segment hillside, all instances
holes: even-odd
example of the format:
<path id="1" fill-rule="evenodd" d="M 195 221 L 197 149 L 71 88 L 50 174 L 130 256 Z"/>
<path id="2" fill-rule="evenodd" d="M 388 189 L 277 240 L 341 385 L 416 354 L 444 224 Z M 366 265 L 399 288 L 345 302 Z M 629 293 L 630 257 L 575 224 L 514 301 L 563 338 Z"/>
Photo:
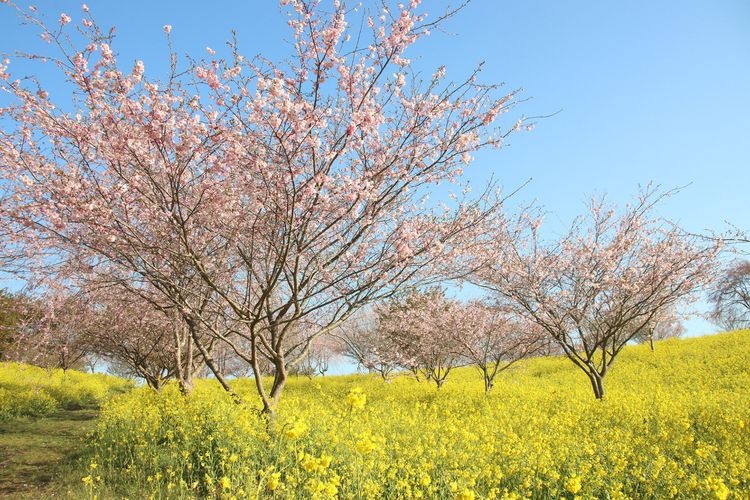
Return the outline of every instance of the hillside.
<path id="1" fill-rule="evenodd" d="M 500 498 L 617 497 L 744 498 L 750 491 L 750 394 L 750 332 L 743 331 L 700 338 L 659 342 L 654 353 L 645 346 L 627 347 L 607 378 L 609 394 L 604 402 L 594 400 L 586 378 L 564 358 L 529 359 L 501 375 L 492 393 L 485 397 L 479 375 L 469 367 L 455 371 L 441 390 L 403 375 L 389 384 L 375 377 L 361 375 L 291 380 L 277 417 L 268 423 L 254 410 L 252 380 L 237 380 L 234 385 L 247 402 L 245 408 L 235 405 L 213 382 L 204 381 L 187 400 L 173 386 L 158 394 L 142 388 L 118 398 L 104 409 L 93 445 L 90 474 L 83 477 L 90 492 L 104 497 L 145 492 L 159 496 L 190 496 L 294 498 Z"/>

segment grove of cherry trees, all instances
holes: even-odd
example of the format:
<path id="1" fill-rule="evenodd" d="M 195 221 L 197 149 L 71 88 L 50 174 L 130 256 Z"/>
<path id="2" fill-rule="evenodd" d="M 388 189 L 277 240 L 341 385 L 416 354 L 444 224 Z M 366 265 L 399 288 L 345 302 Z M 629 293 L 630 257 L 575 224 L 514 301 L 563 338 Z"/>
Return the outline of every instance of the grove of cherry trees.
<path id="1" fill-rule="evenodd" d="M 292 36 L 287 59 L 276 61 L 245 53 L 232 42 L 228 56 L 182 57 L 171 51 L 169 24 L 163 28 L 170 55 L 167 77 L 153 77 L 142 62 L 119 59 L 114 31 L 100 26 L 85 4 L 77 14 L 61 13 L 48 24 L 37 13 L 2 0 L 4 15 L 12 10 L 50 45 L 46 54 L 16 54 L 63 81 L 53 92 L 42 78 L 13 73 L 13 60 L 0 63 L 0 264 L 3 272 L 24 284 L 24 293 L 2 296 L 0 357 L 68 367 L 93 360 L 118 373 L 140 378 L 156 390 L 173 378 L 187 394 L 197 376 L 211 376 L 231 392 L 230 376 L 251 374 L 265 413 L 275 410 L 290 374 L 325 373 L 334 356 L 346 356 L 387 380 L 400 370 L 442 386 L 455 366 L 474 365 L 491 391 L 497 374 L 529 355 L 565 355 L 587 375 L 596 398 L 605 397 L 605 376 L 625 344 L 681 334 L 680 317 L 716 281 L 722 248 L 718 239 L 692 235 L 655 213 L 662 199 L 680 194 L 647 186 L 622 208 L 596 198 L 563 235 L 545 232 L 540 208 L 515 209 L 494 184 L 464 190 L 463 175 L 478 151 L 502 149 L 506 138 L 529 128 L 520 93 L 482 79 L 481 66 L 460 80 L 447 80 L 444 66 L 427 75 L 415 70 L 409 56 L 422 39 L 459 11 L 427 16 L 417 0 L 377 13 L 309 0 L 283 0 Z M 740 328 L 749 316 L 747 264 L 736 264 L 713 295 L 717 321 Z M 451 297 L 462 286 L 483 290 L 483 297 L 468 301 Z M 442 199 L 437 188 L 464 193 Z"/>

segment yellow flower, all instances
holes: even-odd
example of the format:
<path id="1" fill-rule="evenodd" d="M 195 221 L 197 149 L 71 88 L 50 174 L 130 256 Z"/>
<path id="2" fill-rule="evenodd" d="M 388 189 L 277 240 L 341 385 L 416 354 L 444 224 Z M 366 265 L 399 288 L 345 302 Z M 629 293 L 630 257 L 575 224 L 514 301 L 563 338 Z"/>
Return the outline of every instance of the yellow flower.
<path id="1" fill-rule="evenodd" d="M 724 483 L 721 479 L 711 478 L 708 481 L 710 489 L 713 491 L 714 495 L 717 500 L 725 500 L 728 498 L 730 491 L 728 487 Z"/>
<path id="2" fill-rule="evenodd" d="M 361 388 L 355 387 L 348 392 L 347 398 L 347 402 L 349 406 L 353 409 L 360 409 L 365 407 L 366 401 L 366 396 Z"/>
<path id="3" fill-rule="evenodd" d="M 567 491 L 573 494 L 577 494 L 581 490 L 582 486 L 581 476 L 574 476 L 566 480 L 564 487 Z"/>
<path id="4" fill-rule="evenodd" d="M 365 454 L 369 453 L 375 449 L 375 444 L 369 437 L 365 436 L 358 441 L 356 445 L 357 450 L 361 453 Z"/>
<path id="5" fill-rule="evenodd" d="M 220 479 L 219 483 L 222 489 L 228 489 L 231 487 L 231 483 L 230 479 L 226 476 L 224 476 Z"/>
<path id="6" fill-rule="evenodd" d="M 280 483 L 280 479 L 281 473 L 277 472 L 275 472 L 270 475 L 267 481 L 267 482 L 266 486 L 269 490 L 274 491 L 279 487 Z"/>
<path id="7" fill-rule="evenodd" d="M 316 460 L 311 456 L 305 455 L 301 461 L 301 464 L 304 470 L 308 472 L 315 472 L 318 468 L 318 464 Z"/>
<path id="8" fill-rule="evenodd" d="M 297 419 L 290 428 L 286 430 L 285 434 L 286 438 L 295 439 L 299 437 L 305 433 L 308 429 L 307 425 L 300 419 Z"/>
<path id="9" fill-rule="evenodd" d="M 338 489 L 336 485 L 332 483 L 327 483 L 326 488 L 325 490 L 327 495 L 330 497 L 335 497 L 338 492 Z"/>
<path id="10" fill-rule="evenodd" d="M 464 488 L 461 492 L 456 495 L 456 499 L 459 500 L 474 500 L 475 498 L 475 493 L 471 490 L 467 488 Z"/>

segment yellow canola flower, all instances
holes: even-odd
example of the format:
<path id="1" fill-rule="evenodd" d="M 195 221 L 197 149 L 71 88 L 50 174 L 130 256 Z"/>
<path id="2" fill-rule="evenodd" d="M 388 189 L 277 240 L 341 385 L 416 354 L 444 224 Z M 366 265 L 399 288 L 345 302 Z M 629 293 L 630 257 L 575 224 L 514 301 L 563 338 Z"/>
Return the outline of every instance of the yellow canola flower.
<path id="1" fill-rule="evenodd" d="M 267 481 L 266 486 L 269 490 L 274 491 L 279 487 L 280 483 L 281 473 L 277 472 L 275 472 L 270 475 Z"/>
<path id="2" fill-rule="evenodd" d="M 474 500 L 475 498 L 475 492 L 467 488 L 464 488 L 461 492 L 456 495 L 456 499 L 459 500 Z"/>
<path id="3" fill-rule="evenodd" d="M 410 373 L 394 374 L 388 382 L 372 376 L 290 378 L 273 421 L 257 416 L 253 380 L 237 379 L 231 382 L 248 406 L 238 407 L 214 380 L 197 380 L 190 396 L 181 394 L 176 384 L 168 384 L 159 392 L 137 388 L 104 404 L 80 477 L 92 474 L 88 481 L 79 481 L 73 496 L 86 497 L 95 486 L 115 483 L 114 471 L 122 471 L 123 495 L 132 498 L 198 498 L 202 496 L 281 498 L 487 498 L 575 497 L 612 499 L 674 497 L 717 499 L 750 498 L 750 425 L 750 401 L 745 395 L 746 378 L 738 377 L 735 368 L 750 357 L 750 331 L 658 343 L 653 354 L 647 346 L 626 346 L 607 380 L 608 401 L 596 401 L 575 367 L 563 357 L 525 359 L 498 374 L 493 392 L 485 396 L 481 376 L 469 367 L 452 370 L 449 383 L 438 390 L 420 374 L 420 382 Z M 18 393 L 3 388 L 3 366 L 0 362 L 0 419 L 5 404 L 19 404 Z M 7 384 L 18 384 L 18 371 L 6 377 Z M 225 489 L 221 478 L 231 479 L 231 488 Z M 139 485 L 139 492 L 128 488 L 128 484 Z"/>
<path id="4" fill-rule="evenodd" d="M 358 440 L 356 444 L 356 448 L 359 453 L 363 454 L 367 454 L 373 451 L 377 447 L 373 441 L 369 436 L 365 436 Z"/>
<path id="5" fill-rule="evenodd" d="M 292 425 L 292 426 L 285 431 L 285 437 L 292 439 L 297 439 L 308 431 L 308 427 L 301 419 L 297 419 Z"/>
<path id="6" fill-rule="evenodd" d="M 347 402 L 349 406 L 353 409 L 363 409 L 366 403 L 366 395 L 360 387 L 356 387 L 351 389 L 347 395 Z"/>
<path id="7" fill-rule="evenodd" d="M 577 494 L 581 490 L 582 486 L 582 481 L 580 476 L 573 476 L 565 481 L 565 489 L 569 492 L 573 494 Z"/>

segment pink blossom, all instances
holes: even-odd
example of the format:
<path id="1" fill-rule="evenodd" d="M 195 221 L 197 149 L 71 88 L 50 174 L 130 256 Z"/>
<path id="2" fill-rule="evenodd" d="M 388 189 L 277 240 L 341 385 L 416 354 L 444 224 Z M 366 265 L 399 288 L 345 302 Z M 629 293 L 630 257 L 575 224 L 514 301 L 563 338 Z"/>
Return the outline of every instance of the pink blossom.
<path id="1" fill-rule="evenodd" d="M 135 64 L 132 71 L 132 75 L 139 81 L 142 77 L 145 71 L 145 69 L 143 61 L 139 60 L 138 59 Z"/>
<path id="2" fill-rule="evenodd" d="M 168 24 L 165 24 L 163 27 L 163 29 L 164 33 L 169 34 L 171 31 L 172 30 L 172 26 Z"/>
<path id="3" fill-rule="evenodd" d="M 63 26 L 71 22 L 71 18 L 66 13 L 63 13 L 60 15 L 59 22 Z"/>
<path id="4" fill-rule="evenodd" d="M 102 58 L 105 62 L 107 62 L 113 57 L 113 53 L 109 45 L 103 42 L 100 46 Z"/>

